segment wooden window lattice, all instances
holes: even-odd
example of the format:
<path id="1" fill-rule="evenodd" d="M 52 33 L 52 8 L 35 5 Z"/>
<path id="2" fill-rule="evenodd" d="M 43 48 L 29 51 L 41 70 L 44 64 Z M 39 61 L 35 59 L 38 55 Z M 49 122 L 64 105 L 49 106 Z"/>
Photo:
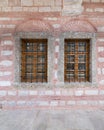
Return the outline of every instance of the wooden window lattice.
<path id="1" fill-rule="evenodd" d="M 22 43 L 21 56 L 21 82 L 47 82 L 47 40 L 45 39 L 22 39 Z"/>
<path id="2" fill-rule="evenodd" d="M 89 81 L 89 51 L 90 53 L 89 49 L 90 45 L 89 44 L 89 40 L 79 40 L 75 39 L 77 40 L 71 39 L 73 40 L 69 39 L 66 39 L 65 42 L 65 58 L 64 56 L 65 61 L 64 74 L 65 72 L 64 78 L 65 82 L 85 82 Z"/>

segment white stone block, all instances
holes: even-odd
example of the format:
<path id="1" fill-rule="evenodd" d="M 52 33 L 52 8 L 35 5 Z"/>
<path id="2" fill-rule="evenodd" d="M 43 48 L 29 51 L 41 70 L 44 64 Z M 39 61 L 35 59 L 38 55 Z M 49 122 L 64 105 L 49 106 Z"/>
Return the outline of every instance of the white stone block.
<path id="1" fill-rule="evenodd" d="M 48 101 L 39 101 L 38 104 L 40 106 L 49 106 L 49 105 Z"/>
<path id="2" fill-rule="evenodd" d="M 55 58 L 55 64 L 58 64 L 58 60 L 59 59 Z"/>
<path id="3" fill-rule="evenodd" d="M 67 105 L 75 105 L 77 103 L 74 101 L 69 101 L 68 100 Z"/>
<path id="4" fill-rule="evenodd" d="M 97 28 L 98 32 L 104 32 L 104 26 L 100 27 Z"/>
<path id="5" fill-rule="evenodd" d="M 4 37 L 11 36 L 12 36 L 12 33 L 4 33 L 6 34 L 2 34 L 0 35 Z"/>
<path id="6" fill-rule="evenodd" d="M 9 24 L 11 25 L 6 25 L 6 28 L 15 28 L 17 26 L 15 25 Z"/>
<path id="7" fill-rule="evenodd" d="M 6 71 L 5 73 L 4 71 L 4 76 L 8 76 L 12 74 L 12 72 Z"/>
<path id="8" fill-rule="evenodd" d="M 56 90 L 56 92 L 55 92 L 57 96 L 60 96 L 61 95 L 61 91 L 60 90 Z"/>
<path id="9" fill-rule="evenodd" d="M 100 42 L 104 42 L 104 38 L 99 38 L 98 41 Z"/>
<path id="10" fill-rule="evenodd" d="M 1 55 L 4 56 L 9 56 L 13 54 L 13 51 L 1 51 Z"/>
<path id="11" fill-rule="evenodd" d="M 5 91 L 0 91 L 0 97 L 5 96 L 6 96 L 7 92 Z"/>
<path id="12" fill-rule="evenodd" d="M 28 91 L 23 90 L 19 90 L 18 95 L 21 96 L 28 96 Z"/>
<path id="13" fill-rule="evenodd" d="M 91 2 L 100 2 L 100 0 L 91 0 Z"/>
<path id="14" fill-rule="evenodd" d="M 0 76 L 8 76 L 12 74 L 11 72 L 7 71 L 5 72 L 0 72 Z"/>
<path id="15" fill-rule="evenodd" d="M 7 101 L 7 105 L 11 106 L 15 106 L 16 104 L 16 102 L 14 101 Z"/>
<path id="16" fill-rule="evenodd" d="M 104 101 L 102 100 L 100 100 L 99 103 L 100 105 L 104 105 Z"/>
<path id="17" fill-rule="evenodd" d="M 16 95 L 16 91 L 8 91 L 8 95 L 11 96 L 15 96 Z"/>
<path id="18" fill-rule="evenodd" d="M 104 52 L 104 47 L 98 47 L 98 52 Z"/>
<path id="19" fill-rule="evenodd" d="M 98 61 L 102 63 L 103 61 L 104 63 L 104 58 L 100 58 L 102 57 L 98 58 Z"/>
<path id="20" fill-rule="evenodd" d="M 51 101 L 50 104 L 50 106 L 58 106 L 58 101 Z"/>
<path id="21" fill-rule="evenodd" d="M 102 85 L 104 85 L 104 80 L 100 80 L 102 81 L 98 82 Z"/>
<path id="22" fill-rule="evenodd" d="M 55 48 L 55 52 L 59 52 L 59 46 L 56 46 Z"/>
<path id="23" fill-rule="evenodd" d="M 86 12 L 93 12 L 93 9 L 89 8 L 88 9 L 87 7 Z"/>
<path id="24" fill-rule="evenodd" d="M 3 60 L 5 61 L 1 61 L 0 64 L 2 66 L 6 66 L 7 67 L 12 66 L 13 62 L 8 60 Z"/>
<path id="25" fill-rule="evenodd" d="M 21 12 L 23 8 L 21 7 L 14 7 L 13 6 L 12 11 L 17 12 Z"/>
<path id="26" fill-rule="evenodd" d="M 102 73 L 104 76 L 104 68 L 102 68 Z"/>
<path id="27" fill-rule="evenodd" d="M 60 28 L 61 25 L 59 24 L 53 24 L 53 26 L 55 29 Z"/>
<path id="28" fill-rule="evenodd" d="M 102 8 L 95 8 L 95 12 L 104 12 L 104 9 Z"/>
<path id="29" fill-rule="evenodd" d="M 61 40 L 58 38 L 57 37 L 55 41 L 59 42 Z"/>
<path id="30" fill-rule="evenodd" d="M 33 0 L 21 0 L 21 5 L 24 6 L 33 6 Z"/>
<path id="31" fill-rule="evenodd" d="M 12 19 L 9 17 L 2 17 L 1 16 L 0 21 L 8 21 Z"/>
<path id="32" fill-rule="evenodd" d="M 83 91 L 82 90 L 78 90 L 76 91 L 75 92 L 75 96 L 82 96 L 83 95 Z"/>
<path id="33" fill-rule="evenodd" d="M 33 96 L 38 94 L 38 92 L 36 91 L 31 90 L 30 92 L 29 90 L 29 95 Z"/>
<path id="34" fill-rule="evenodd" d="M 65 106 L 65 101 L 60 101 L 59 105 L 61 106 Z"/>
<path id="35" fill-rule="evenodd" d="M 45 95 L 49 95 L 50 96 L 54 95 L 54 91 L 50 90 L 46 90 L 48 91 L 45 91 Z"/>
<path id="36" fill-rule="evenodd" d="M 100 95 L 104 95 L 104 90 L 100 90 L 100 94 L 99 92 Z"/>
<path id="37" fill-rule="evenodd" d="M 85 93 L 85 95 L 98 95 L 98 90 L 86 90 Z"/>
<path id="38" fill-rule="evenodd" d="M 94 106 L 98 105 L 98 101 L 95 101 L 92 100 L 88 101 L 88 104 L 92 106 Z"/>
<path id="39" fill-rule="evenodd" d="M 3 86 L 1 87 L 6 86 L 11 86 L 11 82 L 9 81 L 0 81 L 0 86 Z"/>
<path id="40" fill-rule="evenodd" d="M 4 40 L 6 41 L 1 41 L 1 45 L 13 45 L 13 42 L 9 40 Z"/>
<path id="41" fill-rule="evenodd" d="M 8 6 L 8 0 L 0 0 L 0 7 Z"/>
<path id="42" fill-rule="evenodd" d="M 59 19 L 56 17 L 45 17 L 44 20 L 46 20 L 55 21 Z"/>
<path id="43" fill-rule="evenodd" d="M 80 105 L 87 105 L 89 103 L 87 101 L 81 100 L 82 101 L 77 101 L 77 104 Z"/>
<path id="44" fill-rule="evenodd" d="M 26 101 L 17 101 L 17 105 L 25 105 L 26 103 Z"/>
<path id="45" fill-rule="evenodd" d="M 45 91 L 43 90 L 42 90 L 38 92 L 40 96 L 41 96 L 45 95 Z"/>
<path id="46" fill-rule="evenodd" d="M 2 25 L 1 23 L 0 28 L 15 28 L 16 25 L 8 24 L 10 25 Z"/>
<path id="47" fill-rule="evenodd" d="M 54 74 L 54 78 L 57 79 L 58 78 L 57 73 L 57 71 L 55 71 Z"/>
<path id="48" fill-rule="evenodd" d="M 0 72 L 0 76 L 3 76 L 3 72 Z"/>
<path id="49" fill-rule="evenodd" d="M 101 75 L 101 68 L 98 68 L 97 71 L 98 71 L 98 75 Z"/>

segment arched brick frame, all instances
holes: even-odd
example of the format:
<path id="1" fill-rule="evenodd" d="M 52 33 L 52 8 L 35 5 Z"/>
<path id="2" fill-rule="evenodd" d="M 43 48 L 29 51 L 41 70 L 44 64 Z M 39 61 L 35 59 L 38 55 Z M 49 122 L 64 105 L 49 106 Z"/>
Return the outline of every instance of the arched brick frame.
<path id="1" fill-rule="evenodd" d="M 20 25 L 16 27 L 15 32 L 50 32 L 50 28 L 49 24 L 43 21 L 39 20 L 30 20 L 26 22 L 21 24 Z"/>
<path id="2" fill-rule="evenodd" d="M 85 20 L 79 20 L 75 19 L 77 20 L 71 20 L 70 22 L 70 20 L 62 24 L 62 29 L 61 27 L 62 32 L 69 32 L 67 31 L 74 32 L 96 32 L 97 30 L 96 29 L 89 21 Z"/>

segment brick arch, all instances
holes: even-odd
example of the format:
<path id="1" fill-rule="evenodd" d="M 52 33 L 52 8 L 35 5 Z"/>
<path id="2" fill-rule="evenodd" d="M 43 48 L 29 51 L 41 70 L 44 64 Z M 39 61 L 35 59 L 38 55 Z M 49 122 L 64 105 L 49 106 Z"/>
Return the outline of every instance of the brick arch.
<path id="1" fill-rule="evenodd" d="M 30 20 L 21 24 L 17 27 L 16 26 L 16 30 L 14 31 L 19 32 L 50 32 L 50 25 L 47 23 L 43 21 L 39 20 Z"/>
<path id="2" fill-rule="evenodd" d="M 96 32 L 97 31 L 95 27 L 88 21 L 82 20 L 73 20 L 65 22 L 62 26 L 62 31 L 65 32 L 69 31 L 76 32 Z"/>

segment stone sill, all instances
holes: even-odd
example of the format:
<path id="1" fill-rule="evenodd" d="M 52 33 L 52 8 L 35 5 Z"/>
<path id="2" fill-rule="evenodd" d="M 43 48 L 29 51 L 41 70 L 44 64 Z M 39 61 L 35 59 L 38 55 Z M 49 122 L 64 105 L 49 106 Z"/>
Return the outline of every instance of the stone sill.
<path id="1" fill-rule="evenodd" d="M 56 84 L 48 83 L 16 83 L 14 84 L 15 88 L 31 89 L 41 88 L 43 89 L 50 88 L 48 89 L 57 88 L 64 88 L 62 89 L 67 88 L 87 88 L 85 87 L 90 88 L 94 88 L 98 87 L 98 84 L 97 83 L 85 82 L 87 83 L 82 82 L 84 83 L 75 82 L 77 83 L 71 82 L 73 83 L 54 83 Z"/>

